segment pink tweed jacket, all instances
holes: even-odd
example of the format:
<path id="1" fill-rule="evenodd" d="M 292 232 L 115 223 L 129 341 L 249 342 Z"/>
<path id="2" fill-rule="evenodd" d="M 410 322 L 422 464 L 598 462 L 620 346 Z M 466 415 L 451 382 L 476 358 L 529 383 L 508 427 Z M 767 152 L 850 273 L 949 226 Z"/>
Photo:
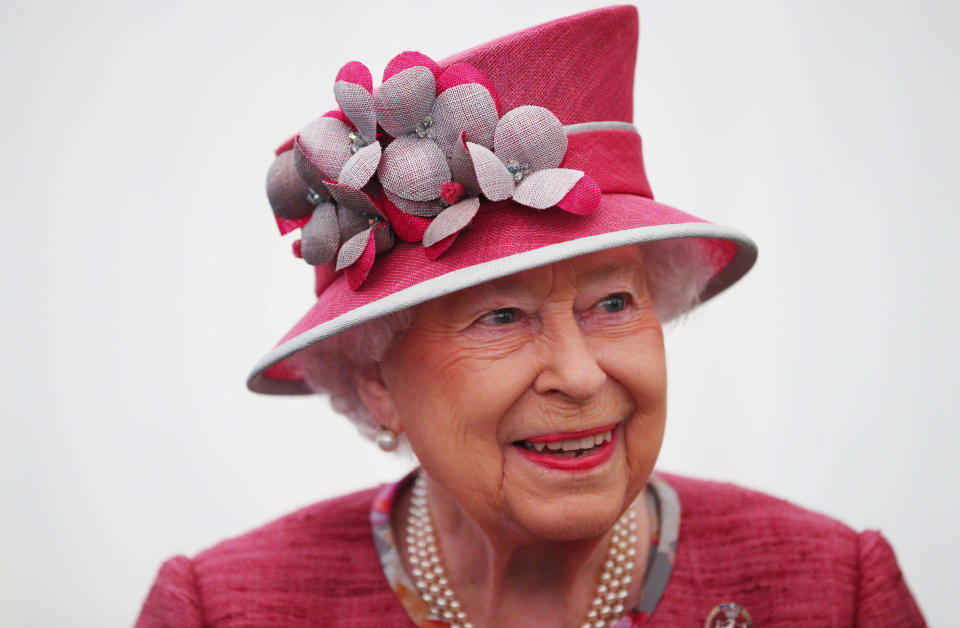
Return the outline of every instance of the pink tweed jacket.
<path id="1" fill-rule="evenodd" d="M 646 627 L 701 627 L 710 611 L 720 603 L 734 601 L 747 608 L 757 628 L 808 626 L 916 627 L 926 625 L 902 575 L 890 544 L 876 531 L 857 532 L 839 522 L 776 498 L 737 486 L 660 473 L 679 495 L 682 511 L 676 560 L 667 587 Z M 410 627 L 414 626 L 386 581 L 371 534 L 370 509 L 379 489 L 371 489 L 312 505 L 236 538 L 222 542 L 191 559 L 180 555 L 164 563 L 143 605 L 136 627 L 256 627 L 345 626 L 356 628 Z"/>

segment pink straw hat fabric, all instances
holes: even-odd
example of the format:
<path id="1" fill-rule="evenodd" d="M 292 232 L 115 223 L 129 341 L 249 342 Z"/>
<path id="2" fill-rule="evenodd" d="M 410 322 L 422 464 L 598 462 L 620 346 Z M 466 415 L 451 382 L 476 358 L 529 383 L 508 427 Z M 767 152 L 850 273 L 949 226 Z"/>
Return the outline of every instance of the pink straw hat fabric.
<path id="1" fill-rule="evenodd" d="M 420 53 L 402 53 L 389 64 L 381 87 L 374 91 L 366 68 L 353 62 L 342 69 L 335 88 L 343 113 L 335 111 L 319 122 L 342 129 L 343 142 L 355 142 L 336 182 L 324 176 L 324 190 L 314 195 L 308 170 L 323 162 L 329 144 L 313 140 L 307 129 L 281 147 L 267 186 L 282 231 L 303 227 L 303 238 L 295 248 L 306 258 L 321 249 L 339 259 L 315 263 L 317 302 L 252 370 L 247 383 L 251 391 L 272 394 L 309 394 L 296 361 L 289 359 L 301 350 L 355 325 L 485 281 L 588 253 L 652 240 L 698 238 L 715 270 L 700 299 L 707 300 L 739 280 L 756 262 L 757 246 L 746 235 L 654 201 L 644 170 L 640 137 L 632 123 L 633 80 L 638 38 L 638 15 L 633 6 L 615 6 L 574 15 L 520 31 L 447 58 L 435 64 Z M 313 225 L 321 223 L 320 208 L 342 221 L 348 207 L 361 207 L 364 221 L 341 246 L 338 234 L 316 238 Z M 292 221 L 281 197 L 287 188 L 294 189 L 294 206 L 305 188 L 312 202 Z M 437 151 L 423 139 L 436 137 L 450 170 L 433 167 L 420 148 Z M 275 169 L 297 158 L 307 184 Z M 395 121 L 412 111 L 425 122 L 409 129 Z M 427 83 L 427 98 L 414 98 L 416 81 Z M 364 117 L 364 111 L 376 112 L 376 123 Z M 384 129 L 372 140 L 377 123 Z"/>

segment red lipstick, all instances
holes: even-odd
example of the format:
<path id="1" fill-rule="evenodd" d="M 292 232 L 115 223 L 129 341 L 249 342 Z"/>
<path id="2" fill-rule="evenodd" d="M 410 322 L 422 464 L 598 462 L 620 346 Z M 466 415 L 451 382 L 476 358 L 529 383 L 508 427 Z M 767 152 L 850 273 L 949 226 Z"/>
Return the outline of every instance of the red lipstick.
<path id="1" fill-rule="evenodd" d="M 572 439 L 604 432 L 614 430 L 617 424 L 615 423 L 604 426 L 573 432 L 558 433 L 533 437 L 525 439 L 531 442 L 544 442 L 546 443 Z"/>
<path id="2" fill-rule="evenodd" d="M 533 442 L 552 442 L 585 436 L 606 431 L 613 429 L 611 440 L 593 448 L 588 454 L 570 458 L 549 453 L 533 451 L 521 446 L 515 446 L 518 453 L 531 462 L 547 468 L 566 471 L 582 471 L 591 469 L 599 466 L 611 458 L 617 441 L 617 432 L 614 425 L 602 428 L 561 435 L 551 435 L 527 439 Z"/>

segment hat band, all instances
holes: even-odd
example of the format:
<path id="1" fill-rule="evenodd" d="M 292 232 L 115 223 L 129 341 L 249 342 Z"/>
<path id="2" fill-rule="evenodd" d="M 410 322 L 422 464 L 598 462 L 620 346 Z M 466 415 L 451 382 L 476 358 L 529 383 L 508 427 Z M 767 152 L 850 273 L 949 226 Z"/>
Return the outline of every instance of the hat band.
<path id="1" fill-rule="evenodd" d="M 568 141 L 567 151 L 560 167 L 583 171 L 596 181 L 602 193 L 619 193 L 634 194 L 653 199 L 653 195 L 644 168 L 641 137 L 631 123 L 617 121 L 605 121 L 565 125 Z"/>

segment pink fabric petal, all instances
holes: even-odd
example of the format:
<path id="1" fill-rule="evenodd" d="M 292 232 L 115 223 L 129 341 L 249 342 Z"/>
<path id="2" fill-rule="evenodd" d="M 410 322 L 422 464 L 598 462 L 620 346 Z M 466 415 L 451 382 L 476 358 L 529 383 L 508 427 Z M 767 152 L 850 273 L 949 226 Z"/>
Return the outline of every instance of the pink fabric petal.
<path id="1" fill-rule="evenodd" d="M 335 81 L 344 81 L 357 84 L 365 88 L 371 95 L 373 91 L 373 86 L 372 75 L 369 69 L 362 63 L 358 61 L 351 61 L 341 67 L 336 76 Z"/>
<path id="2" fill-rule="evenodd" d="M 442 70 L 436 62 L 426 55 L 422 53 L 414 51 L 406 51 L 397 55 L 390 60 L 385 68 L 382 80 L 382 83 L 386 83 L 390 78 L 402 71 L 415 66 L 420 66 L 428 68 L 434 76 L 435 82 L 442 75 Z"/>
<path id="3" fill-rule="evenodd" d="M 286 234 L 302 227 L 309 221 L 310 217 L 309 215 L 303 217 L 295 220 L 288 220 L 280 218 L 274 214 L 274 217 L 280 233 L 282 235 Z"/>
<path id="4" fill-rule="evenodd" d="M 278 155 L 272 163 L 267 173 L 266 190 L 270 204 L 276 216 L 286 220 L 293 220 L 304 217 L 309 217 L 313 210 L 314 205 L 310 198 L 310 190 L 296 171 L 293 151 L 288 151 Z"/>
<path id="5" fill-rule="evenodd" d="M 436 97 L 435 80 L 433 73 L 427 67 L 417 65 L 403 70 L 385 81 L 377 90 L 373 99 L 373 105 L 377 121 L 387 133 L 396 137 L 414 130 L 430 112 Z"/>
<path id="6" fill-rule="evenodd" d="M 498 118 L 501 110 L 498 95 L 493 85 L 487 76 L 480 70 L 474 66 L 464 62 L 456 62 L 446 68 L 438 78 L 437 83 L 437 90 L 438 96 L 448 89 L 457 85 L 469 83 L 475 83 L 481 85 L 486 88 L 495 104 L 498 116 Z"/>
<path id="7" fill-rule="evenodd" d="M 353 124 L 342 110 L 338 108 L 324 113 L 322 117 L 328 117 L 333 118 L 339 120 L 351 128 L 351 130 L 357 130 Z"/>
<path id="8" fill-rule="evenodd" d="M 456 141 L 449 156 L 449 165 L 451 172 L 452 179 L 461 184 L 468 195 L 479 195 L 481 191 L 474 167 L 473 161 L 466 145 L 465 132 L 461 134 L 459 141 Z"/>
<path id="9" fill-rule="evenodd" d="M 391 201 L 387 194 L 382 199 L 382 209 L 389 223 L 393 230 L 400 239 L 409 242 L 420 242 L 423 238 L 423 234 L 429 226 L 432 221 L 428 218 L 412 215 L 402 210 Z"/>
<path id="10" fill-rule="evenodd" d="M 348 244 L 358 238 L 362 241 L 363 247 L 355 260 L 342 266 L 338 255 L 337 269 L 345 268 L 345 275 L 349 287 L 353 290 L 358 290 L 368 275 L 375 259 L 376 253 L 376 236 L 370 237 L 375 230 L 388 228 L 385 223 L 381 222 L 374 225 L 369 229 L 359 234 L 341 248 L 341 257 Z"/>
<path id="11" fill-rule="evenodd" d="M 378 141 L 373 143 L 359 150 L 346 162 L 339 176 L 338 183 L 359 189 L 364 187 L 375 173 L 381 159 L 381 147 Z"/>
<path id="12" fill-rule="evenodd" d="M 599 185 L 593 178 L 588 175 L 584 175 L 564 197 L 557 204 L 558 207 L 571 213 L 582 215 L 588 214 L 596 209 L 599 205 L 601 198 L 601 191 Z"/>
<path id="13" fill-rule="evenodd" d="M 467 140 L 488 147 L 493 146 L 494 130 L 497 126 L 498 116 L 496 105 L 488 90 L 482 85 L 475 83 L 465 83 L 447 89 L 438 96 L 431 111 L 433 137 L 444 153 L 449 156 L 465 131 Z"/>
<path id="14" fill-rule="evenodd" d="M 405 213 L 415 216 L 422 217 L 433 217 L 440 213 L 444 208 L 438 199 L 427 201 L 414 201 L 397 196 L 388 190 L 384 189 L 383 197 L 389 200 L 395 206 Z"/>
<path id="15" fill-rule="evenodd" d="M 286 152 L 292 149 L 297 136 L 292 136 L 282 144 L 274 151 L 276 156 L 278 156 L 282 153 Z"/>
<path id="16" fill-rule="evenodd" d="M 498 122 L 494 136 L 494 151 L 506 164 L 512 160 L 528 165 L 531 170 L 539 170 L 558 167 L 562 161 L 567 149 L 567 137 L 565 129 L 559 119 L 549 110 L 539 106 L 525 105 L 508 111 Z"/>
<path id="17" fill-rule="evenodd" d="M 426 248 L 433 245 L 464 228 L 475 217 L 480 205 L 478 197 L 471 197 L 448 207 L 433 220 L 424 234 L 423 243 Z"/>
<path id="18" fill-rule="evenodd" d="M 337 203 L 348 210 L 363 214 L 383 215 L 371 196 L 365 192 L 356 188 L 346 185 L 331 181 L 324 181 L 325 185 L 330 194 Z"/>
<path id="19" fill-rule="evenodd" d="M 297 139 L 297 144 L 300 150 L 309 161 L 322 175 L 321 181 L 314 181 L 314 174 L 301 170 L 301 174 L 309 185 L 316 191 L 315 184 L 319 186 L 323 179 L 337 179 L 343 167 L 352 155 L 348 135 L 351 131 L 348 125 L 333 117 L 323 116 L 312 122 L 302 129 Z"/>
<path id="20" fill-rule="evenodd" d="M 328 201 L 317 205 L 311 218 L 303 228 L 302 232 L 300 250 L 301 256 L 308 264 L 317 265 L 329 263 L 337 252 L 340 242 L 340 234 L 336 207 L 334 203 Z"/>
<path id="21" fill-rule="evenodd" d="M 460 232 L 456 232 L 429 247 L 424 247 L 424 252 L 428 259 L 435 260 L 441 255 L 448 250 Z"/>
<path id="22" fill-rule="evenodd" d="M 404 135 L 397 138 L 387 146 L 383 153 L 378 170 L 379 179 L 383 188 L 400 197 L 416 201 L 428 201 L 439 198 L 442 184 L 451 180 L 450 170 L 446 158 L 434 140 L 427 138 L 419 138 L 414 135 Z"/>
<path id="23" fill-rule="evenodd" d="M 334 84 L 334 94 L 343 111 L 354 125 L 364 140 L 368 143 L 375 141 L 376 137 L 376 126 L 377 122 L 374 112 L 372 94 L 364 86 L 340 80 Z"/>
<path id="24" fill-rule="evenodd" d="M 488 149 L 468 141 L 466 145 L 469 151 L 478 183 L 484 195 L 491 201 L 505 200 L 513 195 L 515 186 L 514 177 L 508 170 L 500 158 Z"/>
<path id="25" fill-rule="evenodd" d="M 544 209 L 554 206 L 562 200 L 585 174 L 581 171 L 569 169 L 553 168 L 531 172 L 525 176 L 517 185 L 512 198 L 520 204 L 539 209 Z"/>

